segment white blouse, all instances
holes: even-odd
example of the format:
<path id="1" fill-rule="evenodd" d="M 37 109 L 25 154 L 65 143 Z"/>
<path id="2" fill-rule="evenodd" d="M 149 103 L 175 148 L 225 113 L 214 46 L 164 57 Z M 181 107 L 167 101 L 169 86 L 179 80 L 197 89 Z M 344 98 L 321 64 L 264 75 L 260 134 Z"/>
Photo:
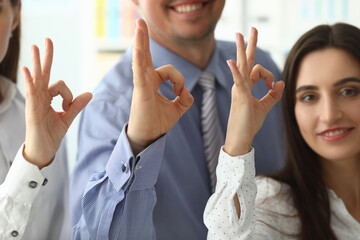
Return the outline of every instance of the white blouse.
<path id="1" fill-rule="evenodd" d="M 220 240 L 261 239 L 296 239 L 295 235 L 299 232 L 299 220 L 297 216 L 297 211 L 294 207 L 291 198 L 290 188 L 288 185 L 267 177 L 255 177 L 254 154 L 254 148 L 247 154 L 235 157 L 230 156 L 221 149 L 218 165 L 216 170 L 217 178 L 217 184 L 215 192 L 209 199 L 204 212 L 204 222 L 208 229 L 208 239 Z M 329 196 L 331 208 L 331 226 L 335 233 L 338 239 L 347 239 L 351 240 L 360 239 L 360 223 L 355 220 L 347 210 L 342 200 L 331 190 L 329 190 Z M 241 211 L 240 219 L 238 219 L 233 199 L 236 193 L 239 199 Z"/>
<path id="2" fill-rule="evenodd" d="M 0 75 L 0 89 L 4 98 L 0 106 L 0 184 L 0 226 L 0 239 L 27 239 L 45 240 L 70 239 L 68 216 L 68 177 L 67 155 L 64 143 L 60 148 L 53 163 L 49 166 L 44 168 L 40 171 L 38 167 L 26 161 L 22 155 L 23 144 L 25 137 L 25 110 L 24 99 L 14 84 Z"/>

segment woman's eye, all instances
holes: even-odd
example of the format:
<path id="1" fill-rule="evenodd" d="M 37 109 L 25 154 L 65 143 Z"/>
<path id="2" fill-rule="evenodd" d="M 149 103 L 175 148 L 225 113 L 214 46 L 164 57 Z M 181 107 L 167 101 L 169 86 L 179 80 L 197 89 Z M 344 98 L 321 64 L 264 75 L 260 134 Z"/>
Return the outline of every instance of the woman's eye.
<path id="1" fill-rule="evenodd" d="M 301 98 L 301 101 L 305 102 L 309 102 L 314 100 L 317 98 L 313 95 L 309 94 L 305 95 L 304 94 Z"/>
<path id="2" fill-rule="evenodd" d="M 344 89 L 342 90 L 341 90 L 340 94 L 343 96 L 350 96 L 350 97 L 352 96 L 356 96 L 358 94 L 357 90 L 353 89 Z"/>

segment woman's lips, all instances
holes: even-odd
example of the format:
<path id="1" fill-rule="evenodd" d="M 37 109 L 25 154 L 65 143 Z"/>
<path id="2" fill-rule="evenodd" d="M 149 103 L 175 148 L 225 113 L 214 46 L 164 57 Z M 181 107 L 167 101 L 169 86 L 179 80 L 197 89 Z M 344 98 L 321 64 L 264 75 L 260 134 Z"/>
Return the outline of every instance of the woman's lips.
<path id="1" fill-rule="evenodd" d="M 323 139 L 327 141 L 336 141 L 344 138 L 354 129 L 352 128 L 338 128 L 334 129 L 330 129 L 323 131 L 320 134 L 319 132 L 319 136 Z"/>

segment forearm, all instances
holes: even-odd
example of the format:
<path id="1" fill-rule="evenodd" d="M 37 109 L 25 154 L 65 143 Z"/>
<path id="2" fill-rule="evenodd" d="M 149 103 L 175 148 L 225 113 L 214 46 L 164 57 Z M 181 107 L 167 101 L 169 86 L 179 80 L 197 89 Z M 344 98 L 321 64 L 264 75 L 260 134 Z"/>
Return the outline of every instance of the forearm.
<path id="1" fill-rule="evenodd" d="M 225 236 L 232 239 L 242 239 L 246 236 L 253 234 L 255 227 L 255 208 L 256 186 L 254 180 L 255 175 L 254 160 L 254 153 L 253 149 L 250 153 L 240 156 L 232 157 L 223 152 L 222 151 L 219 157 L 219 163 L 217 169 L 218 180 L 215 193 L 211 197 L 208 202 L 204 214 L 204 221 L 209 230 L 208 239 L 218 239 Z M 239 202 L 240 210 L 238 214 L 235 204 L 237 199 Z"/>
<path id="2" fill-rule="evenodd" d="M 32 205 L 40 190 L 45 179 L 38 167 L 26 161 L 22 155 L 23 149 L 23 144 L 17 154 L 4 182 L 0 187 L 0 239 L 8 239 L 15 235 L 20 239 L 24 234 L 29 218 Z"/>
<path id="3" fill-rule="evenodd" d="M 97 239 L 151 239 L 155 234 L 152 214 L 156 201 L 156 195 L 154 187 L 157 180 L 166 139 L 165 136 L 161 138 L 147 148 L 136 157 L 130 155 L 131 148 L 126 138 L 124 128 L 106 166 L 106 170 L 101 173 L 93 174 L 92 178 L 87 185 L 82 201 L 81 207 L 82 215 L 80 219 L 73 228 L 73 239 L 81 239 L 85 236 L 97 236 Z M 125 155 L 129 155 L 129 159 L 127 161 Z"/>

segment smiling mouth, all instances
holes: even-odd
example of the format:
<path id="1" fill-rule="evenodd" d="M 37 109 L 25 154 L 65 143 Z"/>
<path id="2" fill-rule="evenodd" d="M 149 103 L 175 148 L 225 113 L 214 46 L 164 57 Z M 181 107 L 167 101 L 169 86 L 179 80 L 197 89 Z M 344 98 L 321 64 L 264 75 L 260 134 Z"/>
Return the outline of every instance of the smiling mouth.
<path id="1" fill-rule="evenodd" d="M 345 133 L 345 135 L 349 133 L 353 128 L 340 128 L 342 129 L 338 128 L 340 129 L 327 130 L 320 133 L 319 135 L 325 137 L 330 138 L 344 135 Z"/>
<path id="2" fill-rule="evenodd" d="M 324 133 L 323 135 L 327 137 L 337 136 L 338 135 L 342 134 L 348 130 L 343 129 L 341 130 L 329 131 Z"/>
<path id="3" fill-rule="evenodd" d="M 200 9 L 205 6 L 208 2 L 201 2 L 199 3 L 190 3 L 182 4 L 171 6 L 170 5 L 170 9 L 171 9 L 179 13 L 187 13 L 196 11 Z"/>

